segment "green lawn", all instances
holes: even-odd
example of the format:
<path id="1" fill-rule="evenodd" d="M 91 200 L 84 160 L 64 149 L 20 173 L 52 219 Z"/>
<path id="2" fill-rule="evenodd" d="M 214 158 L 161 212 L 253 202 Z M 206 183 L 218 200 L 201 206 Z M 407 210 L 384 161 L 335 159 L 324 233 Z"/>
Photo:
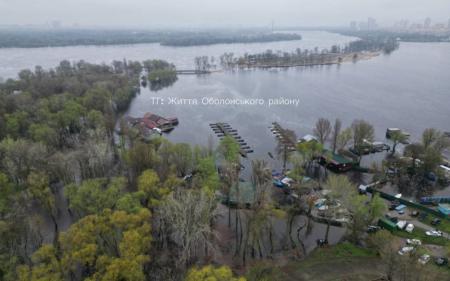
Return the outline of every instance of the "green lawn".
<path id="1" fill-rule="evenodd" d="M 421 220 L 418 220 L 425 224 L 429 225 L 432 227 L 434 227 L 444 232 L 449 233 L 450 233 L 450 221 L 446 219 L 435 217 L 431 215 L 428 215 L 425 219 Z M 430 223 L 436 218 L 437 218 L 442 221 L 441 222 L 438 226 L 434 226 Z"/>
<path id="2" fill-rule="evenodd" d="M 315 249 L 304 261 L 295 262 L 291 262 L 287 265 L 281 268 L 282 276 L 279 280 L 288 281 L 297 281 L 310 280 L 325 281 L 338 280 L 359 281 L 374 280 L 382 276 L 382 266 L 374 251 L 367 249 L 358 247 L 349 243 L 345 242 L 334 246 Z"/>
<path id="3" fill-rule="evenodd" d="M 312 252 L 309 258 L 315 260 L 327 260 L 330 258 L 344 258 L 365 257 L 372 257 L 376 256 L 375 251 L 365 248 L 358 247 L 351 243 L 347 242 L 343 242 L 331 247 L 319 248 Z"/>
<path id="4" fill-rule="evenodd" d="M 437 245 L 444 246 L 450 245 L 449 240 L 445 238 L 441 237 L 436 237 L 428 236 L 425 234 L 425 230 L 415 227 L 412 233 L 409 233 L 403 230 L 398 230 L 398 229 L 393 232 L 393 234 L 399 237 L 413 239 L 418 239 L 422 241 L 422 243 L 427 244 L 433 244 Z"/>

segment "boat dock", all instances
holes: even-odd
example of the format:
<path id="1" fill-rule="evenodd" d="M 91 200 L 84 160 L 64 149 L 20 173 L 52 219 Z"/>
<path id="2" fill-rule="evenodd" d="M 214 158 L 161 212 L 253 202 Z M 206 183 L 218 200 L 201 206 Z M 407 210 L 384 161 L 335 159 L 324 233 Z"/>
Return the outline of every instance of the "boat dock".
<path id="1" fill-rule="evenodd" d="M 230 136 L 230 137 L 234 138 L 239 145 L 240 147 L 240 151 L 239 151 L 242 157 L 247 157 L 247 153 L 252 153 L 253 151 L 242 138 L 238 133 L 237 130 L 233 129 L 228 123 L 211 123 L 213 124 L 209 124 L 212 129 L 217 136 L 221 139 L 226 136 Z"/>
<path id="2" fill-rule="evenodd" d="M 211 74 L 212 72 L 213 71 L 205 70 L 192 70 L 188 69 L 190 70 L 176 70 L 176 73 L 179 75 L 196 75 Z"/>
<path id="3" fill-rule="evenodd" d="M 294 151 L 296 150 L 296 146 L 297 142 L 295 138 L 294 140 L 291 135 L 287 132 L 287 130 L 282 127 L 279 123 L 275 122 L 273 122 L 271 127 L 270 128 L 271 132 L 275 135 L 278 140 L 285 145 L 286 145 L 289 150 Z"/>

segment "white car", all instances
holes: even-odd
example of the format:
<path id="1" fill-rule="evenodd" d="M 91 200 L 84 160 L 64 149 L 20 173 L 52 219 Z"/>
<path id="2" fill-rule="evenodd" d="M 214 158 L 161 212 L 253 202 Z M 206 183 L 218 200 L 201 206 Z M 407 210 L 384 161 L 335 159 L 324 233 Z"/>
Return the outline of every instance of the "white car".
<path id="1" fill-rule="evenodd" d="M 419 246 L 421 245 L 421 241 L 418 239 L 406 239 L 406 242 L 408 245 Z"/>
<path id="2" fill-rule="evenodd" d="M 406 228 L 405 229 L 406 232 L 411 233 L 412 233 L 412 232 L 414 229 L 414 225 L 412 224 L 407 224 Z"/>
<path id="3" fill-rule="evenodd" d="M 410 252 L 414 250 L 414 247 L 406 246 L 408 247 L 405 247 L 401 248 L 398 252 L 399 255 L 403 255 Z"/>
<path id="4" fill-rule="evenodd" d="M 424 264 L 428 263 L 431 257 L 429 256 L 431 255 L 425 254 L 421 256 L 418 260 L 418 262 L 424 265 Z"/>
<path id="5" fill-rule="evenodd" d="M 425 234 L 429 236 L 440 237 L 442 236 L 442 232 L 437 230 L 430 230 L 432 231 L 428 231 L 424 232 L 427 233 Z"/>

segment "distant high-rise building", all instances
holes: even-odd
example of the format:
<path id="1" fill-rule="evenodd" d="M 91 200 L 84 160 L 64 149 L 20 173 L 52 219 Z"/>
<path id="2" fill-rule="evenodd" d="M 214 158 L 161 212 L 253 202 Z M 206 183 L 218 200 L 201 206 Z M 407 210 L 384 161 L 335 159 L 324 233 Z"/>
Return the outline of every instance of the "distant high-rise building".
<path id="1" fill-rule="evenodd" d="M 367 23 L 367 27 L 369 30 L 373 30 L 377 28 L 378 27 L 377 24 L 376 19 L 370 17 L 370 19 L 369 17 Z"/>
<path id="2" fill-rule="evenodd" d="M 350 24 L 350 29 L 353 30 L 357 30 L 358 29 L 357 24 L 357 22 L 355 21 L 351 21 Z"/>
<path id="3" fill-rule="evenodd" d="M 427 29 L 431 27 L 431 17 L 430 19 L 429 17 L 425 19 L 424 24 L 424 28 Z"/>
<path id="4" fill-rule="evenodd" d="M 358 26 L 359 30 L 366 30 L 368 29 L 367 22 L 363 21 L 362 21 L 358 23 Z"/>
<path id="5" fill-rule="evenodd" d="M 399 21 L 394 24 L 394 27 L 399 29 L 403 29 L 403 30 L 408 28 L 409 26 L 409 22 L 406 20 L 403 19 Z"/>

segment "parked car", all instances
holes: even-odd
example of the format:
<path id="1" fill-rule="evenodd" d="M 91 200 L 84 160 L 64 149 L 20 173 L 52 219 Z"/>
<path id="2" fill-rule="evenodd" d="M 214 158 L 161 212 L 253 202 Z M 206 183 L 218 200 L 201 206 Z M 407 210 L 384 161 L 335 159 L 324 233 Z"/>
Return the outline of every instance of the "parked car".
<path id="1" fill-rule="evenodd" d="M 421 245 L 421 241 L 418 239 L 406 239 L 406 242 L 408 245 L 419 246 Z"/>
<path id="2" fill-rule="evenodd" d="M 372 148 L 371 152 L 374 153 L 379 152 L 388 151 L 390 150 L 390 146 L 382 142 L 373 142 L 372 144 L 371 142 Z"/>
<path id="3" fill-rule="evenodd" d="M 437 218 L 436 218 L 432 220 L 431 224 L 435 226 L 439 225 L 441 222 L 441 220 Z"/>
<path id="4" fill-rule="evenodd" d="M 399 205 L 394 209 L 399 212 L 401 211 L 404 211 L 406 209 L 406 205 L 401 204 Z"/>
<path id="5" fill-rule="evenodd" d="M 410 215 L 413 217 L 418 217 L 420 213 L 417 211 L 413 211 L 413 213 L 412 211 Z"/>
<path id="6" fill-rule="evenodd" d="M 435 264 L 439 266 L 444 266 L 448 264 L 448 259 L 445 257 L 439 257 L 435 259 Z"/>
<path id="7" fill-rule="evenodd" d="M 405 231 L 409 233 L 413 233 L 412 232 L 414 229 L 414 225 L 410 223 L 406 225 L 408 226 L 405 227 Z"/>
<path id="8" fill-rule="evenodd" d="M 442 236 L 442 232 L 438 230 L 432 230 L 430 231 L 426 231 L 425 234 L 429 236 L 437 237 L 441 237 Z"/>
<path id="9" fill-rule="evenodd" d="M 391 216 L 386 214 L 385 217 L 391 221 L 392 222 L 396 224 L 397 222 L 398 224 L 398 218 L 394 216 Z"/>
<path id="10" fill-rule="evenodd" d="M 367 228 L 367 233 L 374 233 L 378 231 L 379 229 L 380 231 L 380 227 L 378 226 L 373 225 L 369 225 Z"/>
<path id="11" fill-rule="evenodd" d="M 432 173 L 434 172 L 428 172 L 430 173 L 426 173 L 425 176 L 426 179 L 432 182 L 436 182 L 437 181 L 437 177 L 436 174 Z"/>
<path id="12" fill-rule="evenodd" d="M 404 255 L 408 253 L 413 251 L 414 249 L 414 247 L 408 246 L 401 248 L 398 252 L 399 255 Z"/>
<path id="13" fill-rule="evenodd" d="M 420 256 L 418 260 L 418 262 L 424 265 L 424 264 L 428 263 L 431 257 L 429 256 L 431 255 L 425 254 L 421 256 Z"/>

